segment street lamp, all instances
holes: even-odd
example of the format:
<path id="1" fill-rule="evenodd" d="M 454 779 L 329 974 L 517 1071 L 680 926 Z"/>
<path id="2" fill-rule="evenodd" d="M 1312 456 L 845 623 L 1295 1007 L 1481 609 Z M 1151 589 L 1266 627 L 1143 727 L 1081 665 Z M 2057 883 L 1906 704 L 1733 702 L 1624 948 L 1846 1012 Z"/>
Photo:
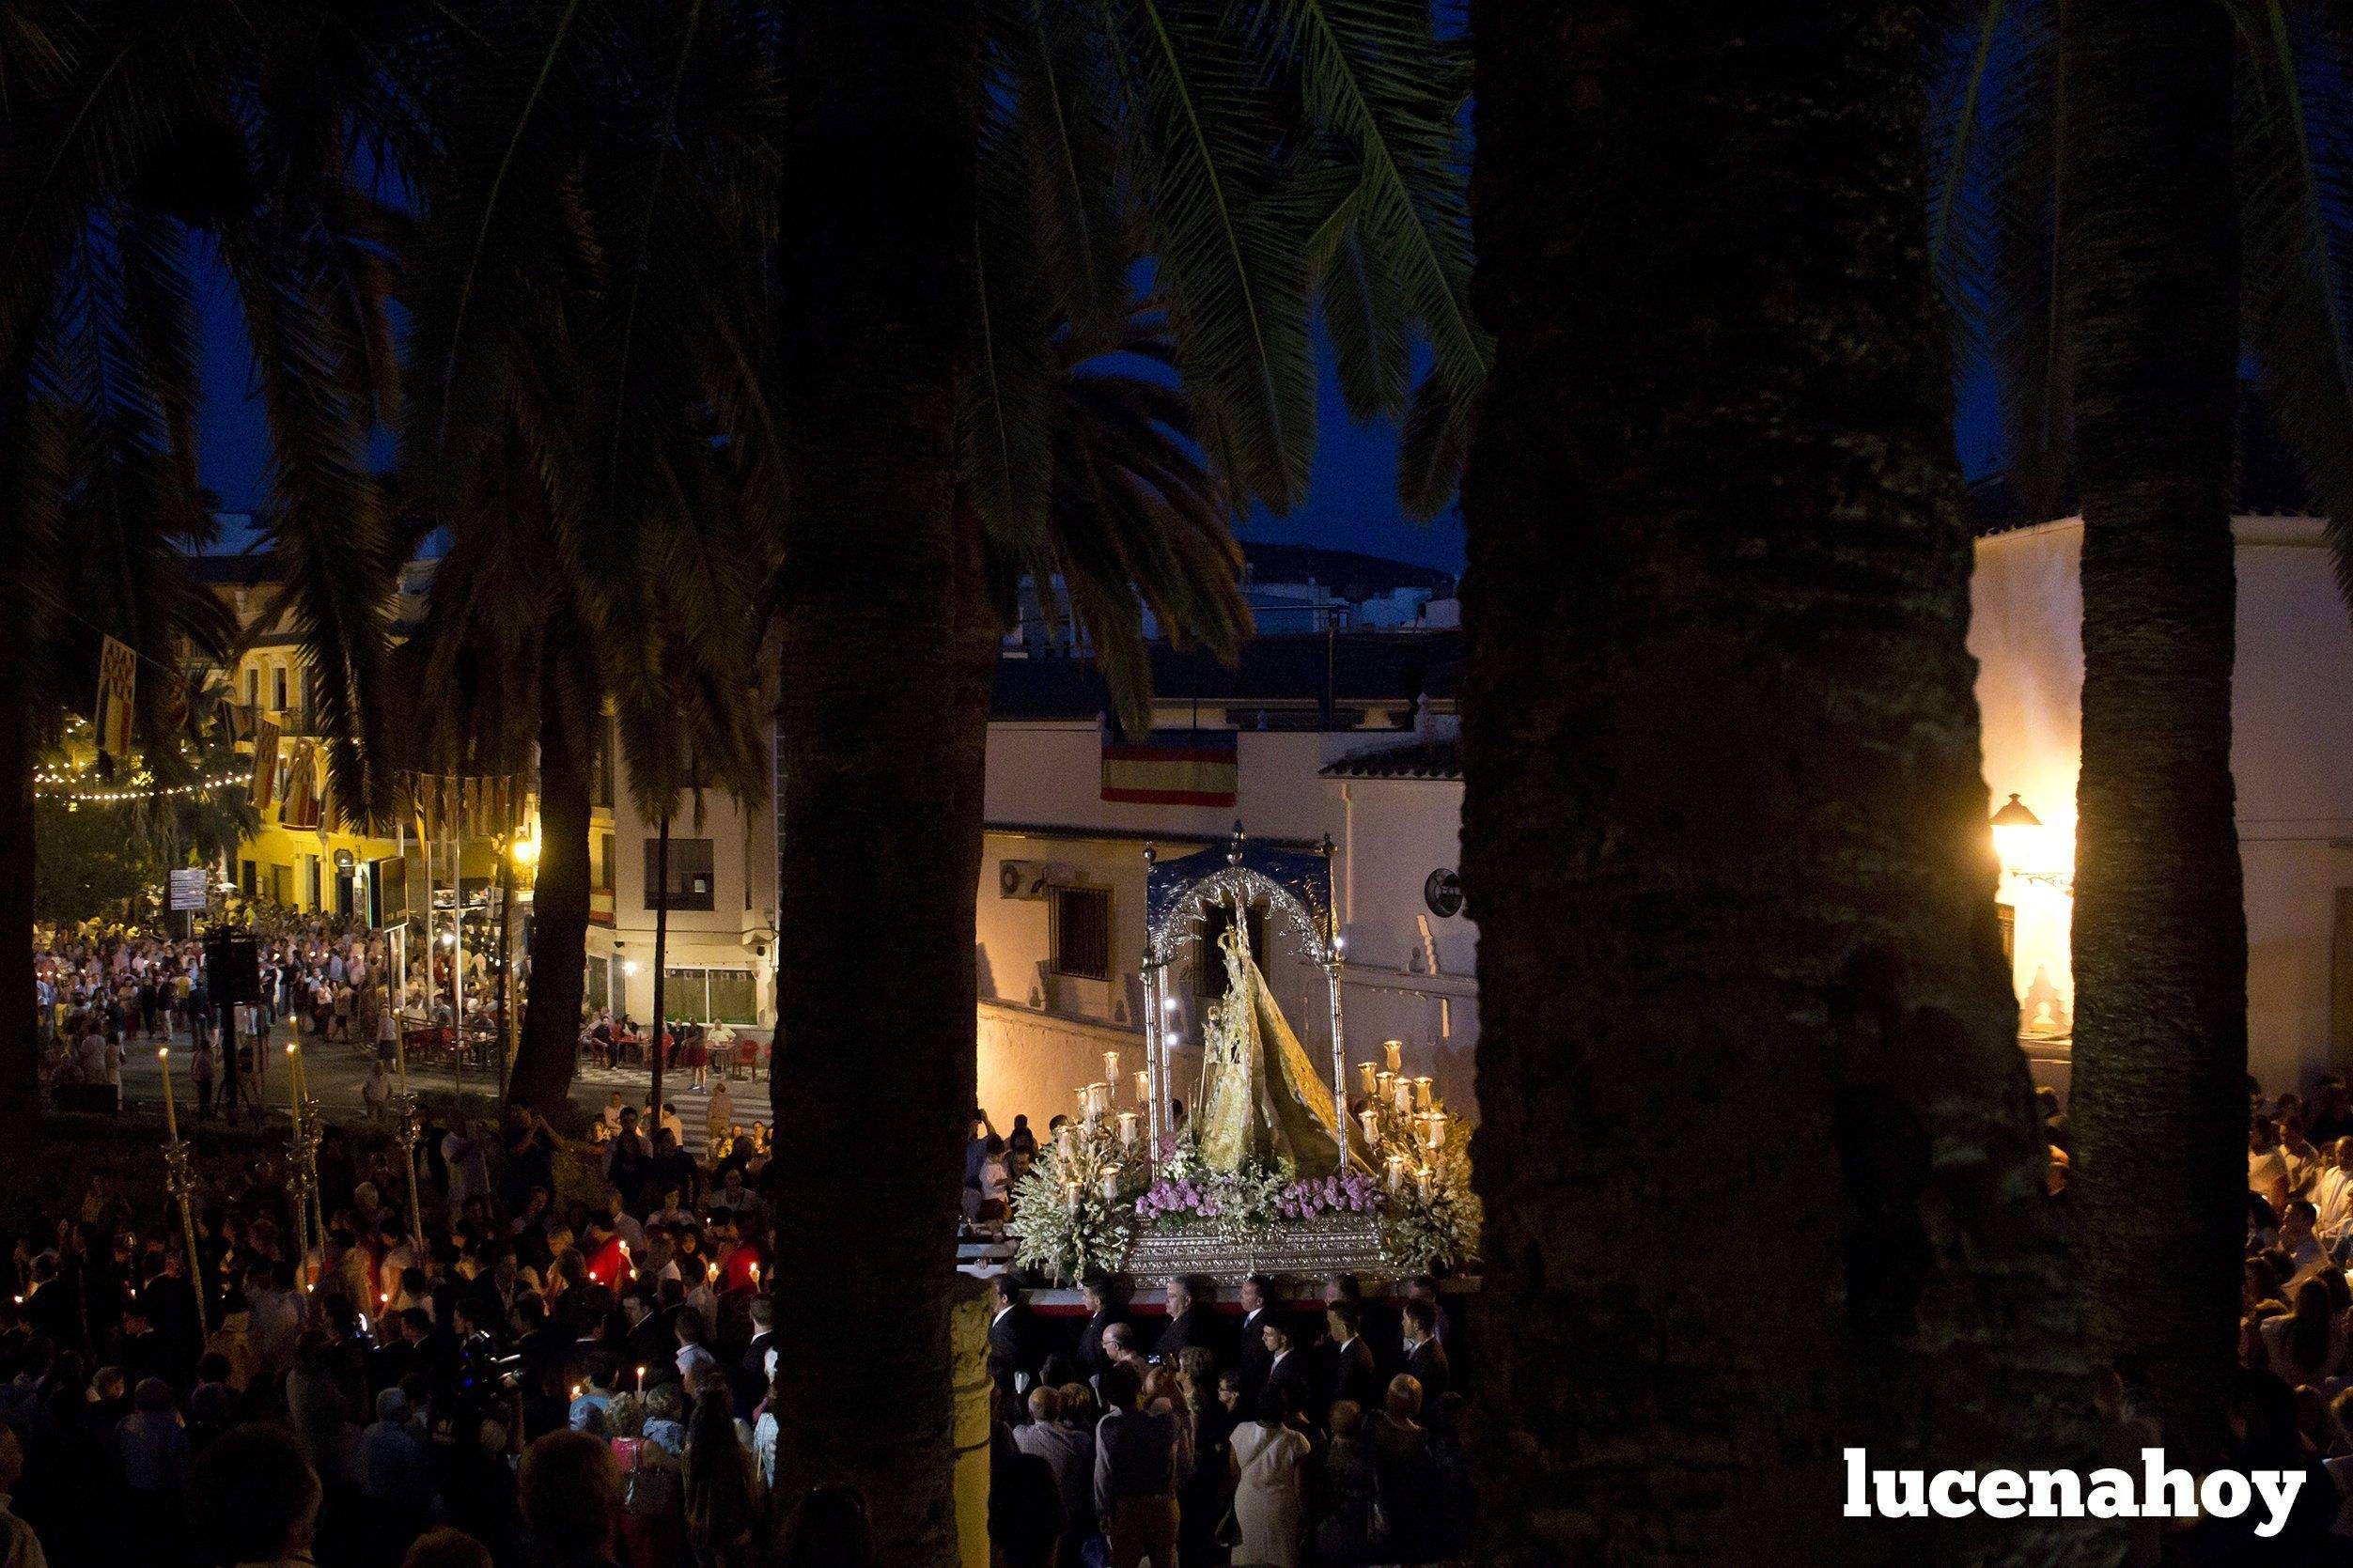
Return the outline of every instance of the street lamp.
<path id="1" fill-rule="evenodd" d="M 2014 875 L 2020 874 L 2039 858 L 2036 853 L 2043 836 L 2043 824 L 2038 816 L 2023 803 L 2018 793 L 2011 793 L 2006 803 L 1991 815 L 1990 824 L 1996 856 L 2004 872 Z"/>

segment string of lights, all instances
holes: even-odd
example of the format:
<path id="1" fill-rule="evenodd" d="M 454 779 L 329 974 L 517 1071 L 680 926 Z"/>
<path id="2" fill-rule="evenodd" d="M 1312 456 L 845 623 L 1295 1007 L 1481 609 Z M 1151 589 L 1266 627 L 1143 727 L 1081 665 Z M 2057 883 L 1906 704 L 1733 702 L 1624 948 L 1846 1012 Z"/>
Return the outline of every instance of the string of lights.
<path id="1" fill-rule="evenodd" d="M 68 787 L 79 782 L 70 774 L 37 770 L 34 776 L 36 798 L 64 800 L 79 803 L 117 803 L 187 797 L 250 783 L 250 773 L 242 770 L 176 786 L 161 787 L 156 786 L 91 790 Z"/>

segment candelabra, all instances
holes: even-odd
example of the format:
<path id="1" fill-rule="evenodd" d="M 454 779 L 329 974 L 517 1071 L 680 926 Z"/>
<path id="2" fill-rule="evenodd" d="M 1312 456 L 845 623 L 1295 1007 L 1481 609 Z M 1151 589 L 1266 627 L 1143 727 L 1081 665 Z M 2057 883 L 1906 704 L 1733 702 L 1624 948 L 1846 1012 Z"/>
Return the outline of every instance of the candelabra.
<path id="1" fill-rule="evenodd" d="M 416 1147 L 422 1137 L 422 1124 L 415 1094 L 404 1087 L 396 1097 L 399 1117 L 397 1137 L 403 1149 L 408 1191 L 411 1243 L 422 1252 L 424 1242 L 416 1172 Z"/>
<path id="2" fill-rule="evenodd" d="M 210 1333 L 204 1301 L 204 1289 L 192 1207 L 196 1180 L 192 1164 L 192 1145 L 176 1139 L 165 1145 L 167 1193 L 176 1200 L 179 1212 L 190 1279 L 196 1305 L 200 1338 Z"/>

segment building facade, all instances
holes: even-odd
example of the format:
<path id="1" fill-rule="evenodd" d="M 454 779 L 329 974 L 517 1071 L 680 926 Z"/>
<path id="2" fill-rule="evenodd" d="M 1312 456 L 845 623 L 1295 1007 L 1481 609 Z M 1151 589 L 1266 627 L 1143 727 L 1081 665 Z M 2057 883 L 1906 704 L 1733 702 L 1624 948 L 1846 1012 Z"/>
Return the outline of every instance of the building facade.
<path id="1" fill-rule="evenodd" d="M 2249 516 L 2236 520 L 2237 587 L 2233 763 L 2249 932 L 2249 1069 L 2271 1093 L 2306 1088 L 2321 1071 L 2353 1071 L 2353 636 L 2319 520 L 2301 517 Z M 2082 686 L 2080 518 L 1989 534 L 1977 541 L 1970 644 L 1980 662 L 1977 692 L 1983 717 L 1986 781 L 1997 804 L 2015 794 L 2041 825 L 2006 846 L 2002 896 L 2010 912 L 2015 979 L 2021 1000 L 2021 1038 L 2040 1080 L 2064 1086 L 2069 1071 L 2074 989 L 2068 961 Z"/>

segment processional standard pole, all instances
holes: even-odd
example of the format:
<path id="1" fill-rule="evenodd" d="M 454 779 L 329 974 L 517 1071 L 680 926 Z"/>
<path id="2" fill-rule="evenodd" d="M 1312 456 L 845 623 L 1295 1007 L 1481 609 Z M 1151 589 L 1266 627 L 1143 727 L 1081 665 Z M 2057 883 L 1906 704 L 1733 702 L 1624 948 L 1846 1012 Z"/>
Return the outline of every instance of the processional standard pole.
<path id="1" fill-rule="evenodd" d="M 1157 945 L 1151 931 L 1149 892 L 1152 873 L 1157 863 L 1157 847 L 1148 842 L 1143 850 L 1146 867 L 1146 942 L 1141 967 L 1145 985 L 1146 1078 L 1149 1103 L 1146 1108 L 1148 1157 L 1156 1173 L 1163 1158 L 1163 1123 L 1166 1095 L 1161 996 L 1162 977 L 1155 955 Z"/>
<path id="2" fill-rule="evenodd" d="M 1334 844 L 1327 832 L 1320 846 L 1326 867 L 1326 939 L 1322 964 L 1328 984 L 1332 1065 L 1333 1115 L 1337 1164 L 1335 1173 L 1345 1175 L 1348 1167 L 1348 1133 L 1350 1123 L 1348 1110 L 1346 1059 L 1340 968 L 1346 943 L 1345 935 L 1339 930 L 1337 907 L 1332 896 L 1332 864 Z"/>

